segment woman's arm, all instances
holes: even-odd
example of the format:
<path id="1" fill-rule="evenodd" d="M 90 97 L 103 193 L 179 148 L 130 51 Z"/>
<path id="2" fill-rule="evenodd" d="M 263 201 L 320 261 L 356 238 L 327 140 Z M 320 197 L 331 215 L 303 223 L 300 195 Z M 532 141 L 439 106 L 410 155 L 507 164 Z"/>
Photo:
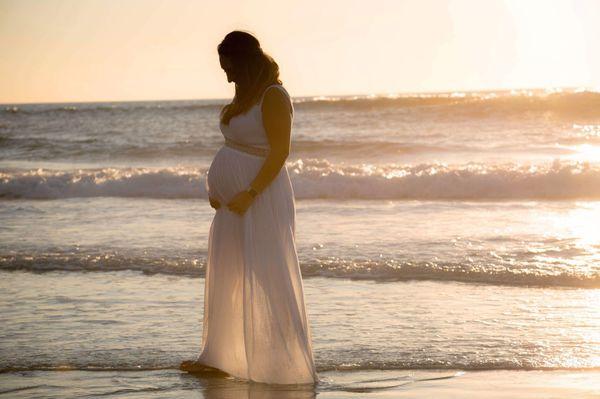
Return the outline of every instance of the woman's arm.
<path id="1" fill-rule="evenodd" d="M 270 151 L 256 177 L 249 185 L 260 193 L 276 178 L 284 164 L 289 154 L 290 149 L 292 116 L 289 102 L 287 96 L 278 89 L 274 88 L 269 88 L 265 94 L 262 105 L 263 122 L 270 146 Z M 252 195 L 244 190 L 236 195 L 227 205 L 230 210 L 242 215 L 251 204 L 253 199 Z"/>
<path id="2" fill-rule="evenodd" d="M 273 88 L 266 91 L 263 101 L 262 108 L 263 122 L 270 146 L 270 151 L 261 169 L 254 180 L 250 184 L 256 191 L 261 192 L 274 180 L 285 163 L 290 151 L 291 123 L 291 111 L 287 97 L 278 89 Z"/>

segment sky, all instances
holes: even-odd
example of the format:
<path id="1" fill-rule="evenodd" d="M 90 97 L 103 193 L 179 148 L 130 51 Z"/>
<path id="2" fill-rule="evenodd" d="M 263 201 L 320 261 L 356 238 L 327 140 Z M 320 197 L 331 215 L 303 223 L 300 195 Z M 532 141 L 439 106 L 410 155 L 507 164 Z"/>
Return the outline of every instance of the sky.
<path id="1" fill-rule="evenodd" d="M 264 50 L 279 63 L 283 83 L 293 96 L 348 95 L 559 87 L 600 89 L 600 0 L 305 0 L 301 1 L 249 0 L 206 1 L 194 0 L 0 0 L 0 103 L 156 100 L 230 98 L 235 90 L 220 68 L 216 46 L 229 31 L 239 29 L 249 31 L 259 39 Z"/>

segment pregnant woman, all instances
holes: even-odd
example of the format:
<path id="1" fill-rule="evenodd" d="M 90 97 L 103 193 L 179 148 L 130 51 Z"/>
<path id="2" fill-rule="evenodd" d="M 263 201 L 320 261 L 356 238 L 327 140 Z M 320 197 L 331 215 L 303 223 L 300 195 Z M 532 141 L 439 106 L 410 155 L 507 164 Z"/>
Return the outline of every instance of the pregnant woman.
<path id="1" fill-rule="evenodd" d="M 235 95 L 231 103 L 222 109 L 220 128 L 226 142 L 216 154 L 208 172 L 206 183 L 210 203 L 216 210 L 209 232 L 206 276 L 202 348 L 198 360 L 182 362 L 181 368 L 188 371 L 203 371 L 206 367 L 219 369 L 233 376 L 258 382 L 278 384 L 301 384 L 318 382 L 312 351 L 311 336 L 304 301 L 303 285 L 295 244 L 295 204 L 294 195 L 285 162 L 289 152 L 294 109 L 289 95 L 281 84 L 278 65 L 271 57 L 263 52 L 257 39 L 249 33 L 234 30 L 225 37 L 218 47 L 220 62 L 229 82 L 235 82 Z"/>

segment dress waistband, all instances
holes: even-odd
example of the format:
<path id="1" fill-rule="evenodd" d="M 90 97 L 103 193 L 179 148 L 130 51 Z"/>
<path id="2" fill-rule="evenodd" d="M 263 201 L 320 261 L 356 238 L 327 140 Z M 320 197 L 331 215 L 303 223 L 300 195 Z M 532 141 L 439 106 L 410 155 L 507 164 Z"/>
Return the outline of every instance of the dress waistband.
<path id="1" fill-rule="evenodd" d="M 243 152 L 254 155 L 265 157 L 270 153 L 269 149 L 261 148 L 252 146 L 245 144 L 240 143 L 225 137 L 225 145 Z"/>

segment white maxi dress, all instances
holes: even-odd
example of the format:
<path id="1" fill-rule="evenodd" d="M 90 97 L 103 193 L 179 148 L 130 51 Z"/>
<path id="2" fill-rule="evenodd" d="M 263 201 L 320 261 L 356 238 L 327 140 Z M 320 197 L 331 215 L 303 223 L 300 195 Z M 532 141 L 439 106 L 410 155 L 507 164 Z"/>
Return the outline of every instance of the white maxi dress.
<path id="1" fill-rule="evenodd" d="M 295 243 L 295 199 L 287 168 L 283 166 L 276 178 L 260 193 L 242 216 L 230 211 L 226 205 L 234 195 L 247 188 L 264 164 L 264 157 L 224 145 L 217 152 L 208 171 L 206 182 L 208 194 L 220 202 L 221 207 L 217 209 L 210 227 L 205 284 L 202 347 L 197 362 L 224 371 L 233 376 L 258 382 L 277 384 L 301 384 L 318 382 L 313 356 L 310 330 L 304 301 L 303 284 Z M 248 146 L 268 149 L 269 145 L 262 119 L 262 102 L 263 94 L 259 102 L 245 113 L 233 117 L 228 125 L 220 124 L 220 130 L 225 137 Z M 266 88 L 281 90 L 288 97 L 292 119 L 294 111 L 290 96 L 283 86 L 276 84 Z"/>

